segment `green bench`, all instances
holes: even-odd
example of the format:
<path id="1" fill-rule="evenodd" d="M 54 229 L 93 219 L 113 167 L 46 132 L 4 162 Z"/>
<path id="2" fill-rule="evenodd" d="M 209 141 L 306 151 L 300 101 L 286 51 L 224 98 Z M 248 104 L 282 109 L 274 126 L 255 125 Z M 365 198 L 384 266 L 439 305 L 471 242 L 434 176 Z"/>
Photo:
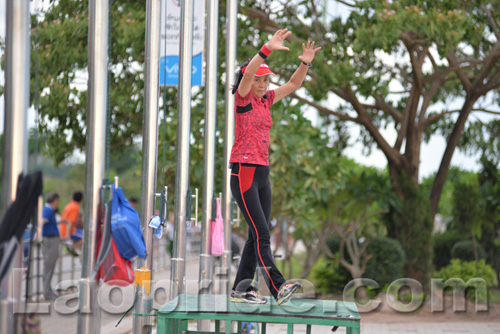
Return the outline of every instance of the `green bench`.
<path id="1" fill-rule="evenodd" d="M 348 334 L 360 334 L 360 316 L 355 303 L 338 301 L 295 298 L 281 306 L 277 306 L 274 300 L 269 300 L 267 304 L 261 304 L 231 303 L 228 295 L 205 295 L 183 294 L 163 305 L 160 309 L 156 309 L 157 313 L 157 334 L 207 334 L 211 333 L 220 334 L 236 334 L 231 329 L 231 321 L 261 323 L 261 333 L 266 334 L 266 324 L 271 323 L 287 324 L 287 333 L 292 334 L 294 324 L 306 324 L 306 333 L 312 333 L 311 326 L 316 325 L 329 326 L 333 328 L 338 327 L 345 327 Z M 215 332 L 199 331 L 188 330 L 188 321 L 195 319 L 206 319 L 215 321 Z M 220 322 L 226 322 L 225 332 L 220 331 Z"/>

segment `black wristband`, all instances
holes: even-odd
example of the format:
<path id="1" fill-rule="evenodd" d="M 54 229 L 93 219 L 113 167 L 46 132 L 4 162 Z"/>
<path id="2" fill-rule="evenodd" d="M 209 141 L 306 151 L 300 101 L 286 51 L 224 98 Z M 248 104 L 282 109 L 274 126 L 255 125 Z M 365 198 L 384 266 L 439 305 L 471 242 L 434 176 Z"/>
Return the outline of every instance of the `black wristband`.
<path id="1" fill-rule="evenodd" d="M 313 65 L 310 63 L 309 64 L 304 62 L 303 60 L 302 63 L 303 64 L 307 66 L 310 67 Z"/>
<path id="2" fill-rule="evenodd" d="M 267 57 L 260 49 L 258 52 L 259 56 L 261 56 L 264 60 L 268 58 Z"/>

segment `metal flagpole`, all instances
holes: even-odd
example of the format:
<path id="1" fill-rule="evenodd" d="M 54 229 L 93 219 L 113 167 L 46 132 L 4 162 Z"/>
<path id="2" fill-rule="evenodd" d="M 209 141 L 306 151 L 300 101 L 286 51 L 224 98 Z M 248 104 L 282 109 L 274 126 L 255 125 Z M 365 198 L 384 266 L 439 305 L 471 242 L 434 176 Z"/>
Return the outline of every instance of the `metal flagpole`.
<path id="1" fill-rule="evenodd" d="M 142 177 L 141 190 L 141 216 L 147 253 L 147 260 L 139 259 L 138 266 L 140 270 L 136 270 L 136 294 L 133 321 L 133 333 L 151 333 L 152 325 L 151 317 L 138 315 L 140 314 L 152 314 L 153 298 L 151 291 L 151 283 L 153 271 L 153 229 L 148 227 L 149 219 L 154 214 L 155 204 L 157 160 L 158 152 L 157 148 L 158 140 L 159 87 L 160 43 L 160 24 L 161 0 L 147 0 L 146 6 L 145 85 L 143 153 Z"/>
<path id="2" fill-rule="evenodd" d="M 95 261 L 96 231 L 97 227 L 99 196 L 104 174 L 106 131 L 107 99 L 108 34 L 109 7 L 107 0 L 89 0 L 89 55 L 88 108 L 86 150 L 86 178 L 85 182 L 84 229 L 82 271 L 80 282 L 79 299 L 80 305 L 77 326 L 77 333 L 82 334 L 93 333 L 100 333 L 100 310 L 97 302 L 98 282 L 89 280 L 94 269 Z"/>
<path id="3" fill-rule="evenodd" d="M 222 262 L 223 264 L 222 273 L 226 278 L 220 280 L 221 284 L 220 288 L 221 294 L 229 294 L 230 263 L 232 259 L 231 242 L 232 203 L 231 198 L 229 160 L 234 138 L 234 97 L 230 91 L 230 86 L 235 80 L 236 51 L 237 39 L 237 22 L 238 0 L 228 0 L 226 12 L 227 20 L 226 60 L 226 80 L 227 86 L 225 92 L 225 99 L 226 103 L 225 108 L 224 149 L 224 154 L 222 200 L 222 213 L 224 221 L 225 249 Z"/>
<path id="4" fill-rule="evenodd" d="M 204 170 L 202 212 L 201 241 L 200 268 L 199 275 L 199 294 L 209 294 L 212 290 L 212 264 L 210 232 L 212 214 L 212 205 L 214 197 L 215 142 L 215 138 L 217 111 L 217 57 L 218 35 L 218 1 L 213 1 L 207 0 L 207 27 L 206 34 L 207 38 L 206 49 L 206 67 L 205 96 L 206 103 L 205 108 L 205 121 Z M 206 320 L 199 320 L 198 325 L 198 330 L 209 330 L 210 321 Z"/>
<path id="5" fill-rule="evenodd" d="M 0 219 L 3 217 L 8 207 L 16 198 L 18 175 L 27 171 L 28 143 L 27 116 L 29 105 L 30 71 L 30 22 L 29 1 L 7 0 L 7 7 L 5 78 L 5 104 L 4 127 L 4 148 L 2 186 L 2 200 L 0 204 Z M 14 312 L 18 308 L 21 298 L 21 284 L 15 280 L 12 270 L 7 279 L 7 283 L 0 291 L 0 334 L 20 333 L 19 321 Z M 23 268 L 23 244 L 21 240 L 12 263 L 13 268 Z"/>
<path id="6" fill-rule="evenodd" d="M 189 181 L 189 152 L 190 130 L 191 104 L 192 62 L 193 21 L 194 11 L 193 0 L 185 0 L 180 2 L 181 8 L 180 57 L 179 86 L 178 101 L 179 99 L 178 114 L 177 139 L 177 159 L 175 189 L 175 208 L 174 239 L 171 278 L 173 284 L 170 298 L 174 298 L 184 292 L 185 281 L 186 237 L 186 222 L 191 218 L 186 216 L 188 211 L 187 206 L 190 202 Z"/>

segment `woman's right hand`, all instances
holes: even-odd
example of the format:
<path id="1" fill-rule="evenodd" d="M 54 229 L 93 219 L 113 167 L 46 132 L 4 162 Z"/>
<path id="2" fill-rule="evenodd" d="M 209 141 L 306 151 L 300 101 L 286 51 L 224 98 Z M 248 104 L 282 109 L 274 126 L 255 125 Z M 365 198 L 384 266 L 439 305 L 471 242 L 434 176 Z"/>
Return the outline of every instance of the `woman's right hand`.
<path id="1" fill-rule="evenodd" d="M 290 35 L 291 35 L 291 31 L 289 31 L 285 28 L 286 29 L 280 29 L 276 31 L 274 35 L 271 39 L 266 45 L 268 49 L 272 51 L 281 50 L 285 50 L 289 51 L 289 48 L 282 45 L 283 41 Z"/>

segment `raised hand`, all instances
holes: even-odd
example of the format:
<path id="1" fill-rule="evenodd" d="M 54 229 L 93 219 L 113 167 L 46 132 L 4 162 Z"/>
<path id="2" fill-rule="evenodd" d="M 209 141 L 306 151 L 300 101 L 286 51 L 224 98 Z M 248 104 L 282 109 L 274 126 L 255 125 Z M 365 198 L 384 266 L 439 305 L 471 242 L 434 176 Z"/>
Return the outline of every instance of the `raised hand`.
<path id="1" fill-rule="evenodd" d="M 322 49 L 321 48 L 321 47 L 314 48 L 315 41 L 308 41 L 306 46 L 303 42 L 302 46 L 303 50 L 302 55 L 298 57 L 300 60 L 308 64 L 312 62 L 314 58 L 316 52 L 317 52 Z"/>
<path id="2" fill-rule="evenodd" d="M 289 48 L 282 45 L 283 41 L 292 33 L 287 29 L 286 28 L 284 29 L 280 29 L 276 31 L 274 35 L 271 39 L 267 44 L 266 47 L 272 51 L 281 50 L 285 50 L 289 51 Z"/>

